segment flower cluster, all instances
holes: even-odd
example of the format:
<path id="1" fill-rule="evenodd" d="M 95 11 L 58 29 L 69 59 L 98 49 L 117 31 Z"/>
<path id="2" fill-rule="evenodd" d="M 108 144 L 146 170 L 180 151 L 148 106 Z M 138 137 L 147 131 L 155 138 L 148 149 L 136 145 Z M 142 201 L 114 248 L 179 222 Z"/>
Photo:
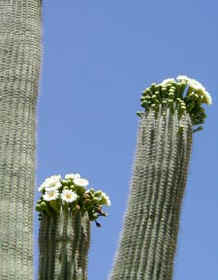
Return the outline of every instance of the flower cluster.
<path id="1" fill-rule="evenodd" d="M 37 201 L 36 206 L 36 210 L 40 212 L 48 215 L 52 215 L 58 213 L 62 209 L 68 209 L 73 214 L 79 211 L 83 214 L 86 212 L 88 213 L 90 221 L 95 221 L 100 216 L 104 216 L 108 215 L 102 210 L 102 205 L 110 206 L 111 202 L 108 196 L 103 192 L 99 190 L 94 190 L 93 188 L 87 189 L 89 182 L 87 179 L 80 177 L 80 174 L 77 173 L 73 174 L 67 174 L 63 180 L 60 175 L 55 175 L 48 178 L 42 183 L 38 190 L 42 193 L 41 198 Z M 95 225 L 100 225 L 97 221 Z"/>
<path id="2" fill-rule="evenodd" d="M 204 120 L 206 117 L 205 109 L 201 106 L 203 103 L 208 105 L 212 104 L 212 99 L 210 95 L 203 86 L 202 84 L 195 80 L 187 77 L 183 75 L 179 75 L 176 79 L 173 78 L 164 80 L 158 84 L 154 83 L 143 91 L 141 99 L 141 106 L 147 111 L 152 109 L 158 112 L 160 107 L 159 105 L 165 106 L 170 108 L 173 113 L 176 109 L 178 111 L 180 118 L 185 112 L 189 112 L 193 125 L 198 125 L 204 123 Z M 141 117 L 143 116 L 143 112 L 136 112 Z"/>

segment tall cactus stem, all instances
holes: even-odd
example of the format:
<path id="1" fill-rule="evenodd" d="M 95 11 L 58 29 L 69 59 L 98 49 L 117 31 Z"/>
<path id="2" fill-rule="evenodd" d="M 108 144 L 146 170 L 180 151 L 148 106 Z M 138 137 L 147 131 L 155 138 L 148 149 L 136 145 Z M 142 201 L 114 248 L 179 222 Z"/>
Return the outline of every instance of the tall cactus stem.
<path id="1" fill-rule="evenodd" d="M 163 104 L 159 106 L 158 110 L 150 110 L 144 113 L 142 117 L 138 132 L 136 156 L 131 184 L 130 193 L 127 211 L 124 218 L 124 227 L 121 236 L 120 245 L 115 260 L 114 267 L 110 276 L 110 280 L 172 280 L 173 264 L 175 255 L 179 224 L 179 220 L 182 200 L 186 184 L 188 164 L 190 159 L 192 140 L 192 123 L 188 113 L 184 113 L 182 118 L 177 111 Z"/>
<path id="2" fill-rule="evenodd" d="M 29 280 L 33 278 L 33 199 L 35 181 L 35 128 L 36 108 L 41 55 L 40 52 L 41 4 L 40 0 L 13 0 L 9 1 L 0 1 L 0 280 Z"/>
<path id="3" fill-rule="evenodd" d="M 87 261 L 90 238 L 90 222 L 87 214 L 82 215 L 78 212 L 72 215 L 68 209 L 61 209 L 59 214 L 51 216 L 43 215 L 40 225 L 39 243 L 40 247 L 39 276 L 39 280 L 63 280 L 61 279 L 70 280 L 87 280 Z M 44 264 L 47 260 L 47 266 Z M 46 249 L 42 247 L 46 245 Z"/>

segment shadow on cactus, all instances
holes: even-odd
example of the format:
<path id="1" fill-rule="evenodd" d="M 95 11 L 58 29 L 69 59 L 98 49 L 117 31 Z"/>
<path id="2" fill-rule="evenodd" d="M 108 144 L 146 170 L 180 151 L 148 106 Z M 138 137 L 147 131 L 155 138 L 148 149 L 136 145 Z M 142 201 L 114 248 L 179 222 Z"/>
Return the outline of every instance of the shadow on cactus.
<path id="1" fill-rule="evenodd" d="M 93 188 L 87 189 L 89 183 L 87 179 L 81 178 L 79 174 L 67 174 L 63 180 L 60 175 L 55 175 L 47 178 L 39 188 L 39 191 L 43 194 L 36 204 L 36 210 L 39 211 L 40 226 L 39 237 L 39 280 L 63 280 L 87 280 L 87 266 L 88 252 L 90 240 L 90 222 L 94 221 L 99 228 L 101 226 L 97 219 L 101 216 L 108 216 L 102 209 L 103 206 L 111 206 L 110 198 L 103 192 L 99 190 L 94 190 Z"/>

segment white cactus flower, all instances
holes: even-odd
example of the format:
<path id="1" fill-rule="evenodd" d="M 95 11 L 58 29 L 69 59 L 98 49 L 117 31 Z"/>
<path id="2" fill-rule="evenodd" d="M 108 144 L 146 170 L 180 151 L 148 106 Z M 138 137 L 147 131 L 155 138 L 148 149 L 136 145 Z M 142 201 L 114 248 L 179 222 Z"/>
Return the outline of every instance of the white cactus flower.
<path id="1" fill-rule="evenodd" d="M 206 104 L 211 105 L 212 103 L 212 98 L 210 94 L 206 91 L 205 90 L 205 94 L 204 97 L 205 95 Z"/>
<path id="2" fill-rule="evenodd" d="M 72 174 L 67 174 L 65 175 L 65 179 L 72 179 L 72 180 L 76 178 L 80 178 L 80 174 L 78 173 L 73 174 L 75 173 L 70 173 Z"/>
<path id="3" fill-rule="evenodd" d="M 178 81 L 182 81 L 186 82 L 186 83 L 190 88 L 190 89 L 195 91 L 198 95 L 203 96 L 204 103 L 208 104 L 208 105 L 212 104 L 212 99 L 211 95 L 207 92 L 204 86 L 199 82 L 194 79 L 192 79 L 184 75 L 179 75 L 177 78 Z"/>
<path id="4" fill-rule="evenodd" d="M 43 196 L 43 199 L 46 201 L 56 200 L 59 196 L 59 193 L 57 189 L 55 188 L 49 188 L 51 189 L 47 190 Z"/>
<path id="5" fill-rule="evenodd" d="M 105 205 L 107 206 L 111 206 L 111 201 L 109 197 L 110 196 L 108 196 L 103 192 L 102 191 L 102 196 L 105 201 Z"/>
<path id="6" fill-rule="evenodd" d="M 163 85 L 163 86 L 170 83 L 175 83 L 176 82 L 174 78 L 169 78 L 164 80 L 159 84 L 162 85 Z"/>
<path id="7" fill-rule="evenodd" d="M 89 185 L 89 181 L 87 179 L 81 178 L 75 178 L 74 180 L 73 178 L 73 183 L 78 186 L 86 188 L 84 187 L 87 187 Z"/>
<path id="8" fill-rule="evenodd" d="M 182 82 L 183 81 L 187 82 L 188 81 L 191 79 L 184 75 L 178 75 L 176 78 L 177 80 Z"/>
<path id="9" fill-rule="evenodd" d="M 67 202 L 70 203 L 74 201 L 78 198 L 78 195 L 74 192 L 70 190 L 63 190 L 63 191 L 61 195 L 62 200 Z"/>
<path id="10" fill-rule="evenodd" d="M 63 183 L 68 183 L 68 180 L 63 179 L 62 182 Z"/>
<path id="11" fill-rule="evenodd" d="M 61 177 L 60 175 L 55 175 L 47 178 L 46 179 L 41 185 L 38 190 L 41 192 L 41 191 L 45 189 L 46 190 L 48 190 L 50 188 L 56 187 L 54 188 L 59 189 L 61 186 L 61 181 L 60 183 Z"/>

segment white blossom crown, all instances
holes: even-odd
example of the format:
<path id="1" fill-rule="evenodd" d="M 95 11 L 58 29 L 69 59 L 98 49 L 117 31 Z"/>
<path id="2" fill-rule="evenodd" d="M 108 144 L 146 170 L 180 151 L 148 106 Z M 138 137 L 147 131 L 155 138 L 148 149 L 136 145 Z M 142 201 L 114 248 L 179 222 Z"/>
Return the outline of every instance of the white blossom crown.
<path id="1" fill-rule="evenodd" d="M 101 225 L 96 221 L 100 216 L 108 216 L 102 209 L 103 205 L 110 206 L 111 204 L 110 198 L 103 192 L 100 190 L 94 190 L 94 188 L 87 189 L 89 182 L 87 179 L 80 177 L 80 174 L 76 173 L 67 174 L 63 180 L 60 175 L 54 175 L 45 179 L 38 189 L 42 194 L 40 198 L 36 204 L 36 211 L 40 212 L 39 220 L 43 214 L 48 215 L 56 215 L 62 210 L 67 210 L 74 214 L 79 211 L 83 214 L 87 211 L 90 221 L 95 221 L 96 225 L 99 226 Z"/>

